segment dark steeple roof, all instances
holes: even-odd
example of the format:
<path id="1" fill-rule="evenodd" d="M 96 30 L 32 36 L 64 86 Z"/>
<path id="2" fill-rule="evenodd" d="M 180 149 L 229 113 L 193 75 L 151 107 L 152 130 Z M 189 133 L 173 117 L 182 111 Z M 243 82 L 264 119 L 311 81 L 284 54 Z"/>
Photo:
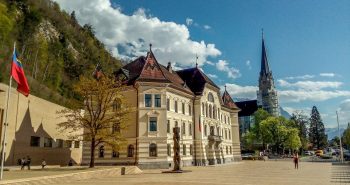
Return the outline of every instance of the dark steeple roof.
<path id="1" fill-rule="evenodd" d="M 258 109 L 257 100 L 250 100 L 246 101 L 236 102 L 236 104 L 241 110 L 238 114 L 239 117 L 246 116 L 250 116 L 254 114 Z"/>
<path id="2" fill-rule="evenodd" d="M 264 37 L 262 37 L 262 48 L 261 63 L 261 68 L 260 75 L 266 75 L 270 73 L 269 64 L 268 65 L 268 60 L 266 52 L 266 50 L 264 42 Z"/>
<path id="3" fill-rule="evenodd" d="M 177 74 L 181 77 L 183 81 L 186 81 L 186 85 L 190 88 L 195 95 L 200 95 L 202 94 L 206 83 L 207 83 L 219 89 L 219 87 L 197 67 L 193 68 L 191 68 L 178 71 L 177 70 Z"/>
<path id="4" fill-rule="evenodd" d="M 229 94 L 226 89 L 226 85 L 225 87 L 225 90 L 222 97 L 223 105 L 228 108 L 233 109 L 238 109 L 238 108 L 233 100 Z"/>

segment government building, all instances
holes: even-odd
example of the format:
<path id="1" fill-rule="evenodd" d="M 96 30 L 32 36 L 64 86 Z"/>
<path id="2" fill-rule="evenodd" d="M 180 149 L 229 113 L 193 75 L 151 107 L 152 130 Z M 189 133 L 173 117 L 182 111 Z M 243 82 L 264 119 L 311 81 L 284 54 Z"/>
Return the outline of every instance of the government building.
<path id="1" fill-rule="evenodd" d="M 106 165 L 130 164 L 145 168 L 168 168 L 173 166 L 173 127 L 179 127 L 181 132 L 180 147 L 182 166 L 189 166 L 194 165 L 198 166 L 223 164 L 241 160 L 239 135 L 238 114 L 239 110 L 225 88 L 221 96 L 220 88 L 197 67 L 176 71 L 172 69 L 171 62 L 166 66 L 160 65 L 150 48 L 146 56 L 142 56 L 124 66 L 114 73 L 116 78 L 121 79 L 126 85 L 124 96 L 131 107 L 136 107 L 136 111 L 130 114 L 128 121 L 129 128 L 121 132 L 127 139 L 127 146 L 119 151 L 114 151 L 103 145 L 97 146 L 95 164 Z M 83 149 L 83 164 L 88 164 L 90 160 L 90 149 L 89 144 L 85 143 Z"/>

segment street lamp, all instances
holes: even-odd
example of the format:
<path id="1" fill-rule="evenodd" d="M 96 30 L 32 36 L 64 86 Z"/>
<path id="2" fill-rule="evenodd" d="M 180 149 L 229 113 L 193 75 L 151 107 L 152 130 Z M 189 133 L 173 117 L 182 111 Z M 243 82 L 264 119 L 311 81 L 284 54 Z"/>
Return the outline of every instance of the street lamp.
<path id="1" fill-rule="evenodd" d="M 337 118 L 338 130 L 338 134 L 340 141 L 340 151 L 341 159 L 341 163 L 343 163 L 343 157 L 342 142 L 342 138 L 341 138 L 339 125 L 338 112 L 336 111 Z"/>

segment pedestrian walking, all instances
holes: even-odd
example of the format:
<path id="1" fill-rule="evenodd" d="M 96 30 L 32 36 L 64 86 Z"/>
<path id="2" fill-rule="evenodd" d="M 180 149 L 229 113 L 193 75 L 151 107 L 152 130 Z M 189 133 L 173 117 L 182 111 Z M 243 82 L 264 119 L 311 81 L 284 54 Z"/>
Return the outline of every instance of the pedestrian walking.
<path id="1" fill-rule="evenodd" d="M 26 164 L 28 169 L 29 170 L 30 170 L 31 160 L 30 156 L 27 156 Z"/>
<path id="2" fill-rule="evenodd" d="M 295 169 L 298 169 L 298 165 L 299 159 L 298 153 L 296 152 L 293 157 L 293 161 L 295 165 Z"/>
<path id="3" fill-rule="evenodd" d="M 45 159 L 43 159 L 41 164 L 42 168 L 43 170 L 46 165 L 47 165 Z"/>
<path id="4" fill-rule="evenodd" d="M 20 165 L 21 163 L 21 170 L 23 170 L 26 165 L 26 159 L 23 157 L 21 160 Z"/>

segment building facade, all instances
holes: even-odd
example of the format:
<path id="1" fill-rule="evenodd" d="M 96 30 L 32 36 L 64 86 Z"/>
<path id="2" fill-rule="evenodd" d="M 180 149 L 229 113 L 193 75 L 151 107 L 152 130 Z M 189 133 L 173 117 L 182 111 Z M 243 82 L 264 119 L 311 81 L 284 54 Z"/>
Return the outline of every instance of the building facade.
<path id="1" fill-rule="evenodd" d="M 239 120 L 240 139 L 242 142 L 242 137 L 253 127 L 255 123 L 254 114 L 258 109 L 257 100 L 246 100 L 248 101 L 244 101 L 236 102 L 237 107 L 241 110 L 238 114 Z"/>
<path id="2" fill-rule="evenodd" d="M 259 79 L 259 89 L 257 93 L 258 106 L 262 108 L 274 116 L 279 116 L 280 114 L 280 109 L 278 101 L 278 97 L 277 92 L 275 88 L 272 72 L 269 67 L 269 65 L 266 50 L 264 40 L 264 38 L 262 38 L 262 48 L 261 65 L 261 69 Z"/>
<path id="3" fill-rule="evenodd" d="M 5 165 L 13 166 L 18 164 L 18 160 L 24 157 L 30 156 L 32 165 L 40 165 L 43 159 L 46 161 L 47 165 L 67 165 L 70 160 L 76 164 L 80 164 L 82 159 L 82 142 L 77 140 L 72 140 L 65 134 L 60 132 L 57 128 L 59 123 L 65 121 L 65 118 L 61 117 L 56 112 L 65 108 L 63 107 L 32 95 L 26 97 L 16 91 L 13 87 L 10 91 L 10 104 L 8 112 L 8 122 L 5 153 Z M 6 100 L 8 90 L 8 86 L 4 84 L 0 84 L 0 122 L 3 123 L 5 118 Z M 1 141 L 3 141 L 3 133 L 4 131 L 3 124 L 1 124 Z"/>
<path id="4" fill-rule="evenodd" d="M 233 101 L 229 94 L 225 91 L 222 97 L 220 94 L 220 88 L 213 82 L 197 67 L 174 72 L 170 63 L 166 67 L 158 63 L 151 49 L 146 57 L 142 56 L 123 67 L 115 73 L 116 78 L 120 79 L 126 84 L 127 89 L 124 93 L 129 105 L 137 108 L 137 111 L 130 114 L 130 118 L 128 122 L 129 128 L 121 132 L 127 137 L 128 145 L 120 151 L 112 151 L 104 146 L 103 155 L 99 155 L 102 151 L 97 149 L 96 154 L 96 164 L 130 164 L 137 165 L 142 168 L 170 168 L 173 164 L 173 127 L 179 127 L 181 132 L 180 146 L 182 166 L 197 165 L 210 165 L 227 163 L 240 160 L 240 148 L 238 118 L 238 108 Z M 89 144 L 85 144 L 83 154 L 83 163 L 89 163 Z"/>

